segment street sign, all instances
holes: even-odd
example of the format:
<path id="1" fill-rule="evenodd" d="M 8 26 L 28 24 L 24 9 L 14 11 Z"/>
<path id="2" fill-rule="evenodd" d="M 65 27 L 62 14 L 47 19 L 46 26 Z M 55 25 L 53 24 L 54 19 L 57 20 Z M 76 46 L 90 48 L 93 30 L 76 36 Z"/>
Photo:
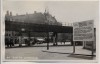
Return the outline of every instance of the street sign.
<path id="1" fill-rule="evenodd" d="M 73 23 L 73 41 L 94 41 L 94 21 L 93 20 L 89 20 L 87 21 L 79 22 Z"/>

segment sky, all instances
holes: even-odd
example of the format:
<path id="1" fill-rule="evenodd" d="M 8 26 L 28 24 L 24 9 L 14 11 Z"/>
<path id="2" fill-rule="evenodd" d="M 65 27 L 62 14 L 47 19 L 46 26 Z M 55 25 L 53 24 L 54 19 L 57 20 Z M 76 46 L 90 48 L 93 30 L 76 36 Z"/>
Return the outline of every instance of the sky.
<path id="1" fill-rule="evenodd" d="M 16 1 L 18 0 L 14 1 L 11 0 L 7 1 L 9 0 L 4 0 L 3 3 L 3 8 L 4 14 L 5 14 L 7 10 L 12 11 L 13 15 L 16 15 L 18 13 L 19 15 L 24 14 L 26 14 L 26 12 L 30 14 L 33 14 L 34 12 L 35 11 L 44 13 L 45 12 L 45 8 L 48 8 L 49 13 L 57 19 L 57 21 L 62 22 L 64 24 L 68 25 L 74 22 L 77 22 L 89 20 L 93 20 L 95 21 L 95 25 L 96 25 L 98 21 L 99 11 L 99 5 L 98 1 L 18 1 L 20 0 Z"/>

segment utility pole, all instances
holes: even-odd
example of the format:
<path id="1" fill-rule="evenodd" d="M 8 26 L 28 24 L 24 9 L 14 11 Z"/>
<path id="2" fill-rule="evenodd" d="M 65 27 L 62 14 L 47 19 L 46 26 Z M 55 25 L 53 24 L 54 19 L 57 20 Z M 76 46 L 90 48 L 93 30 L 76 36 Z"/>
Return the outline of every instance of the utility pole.
<path id="1" fill-rule="evenodd" d="M 46 7 L 45 12 L 45 18 L 47 22 L 49 22 L 48 18 L 47 17 L 48 13 L 49 15 L 48 7 Z M 49 50 L 49 31 L 47 29 L 47 50 Z M 50 25 L 49 24 L 49 23 L 46 24 Z"/>

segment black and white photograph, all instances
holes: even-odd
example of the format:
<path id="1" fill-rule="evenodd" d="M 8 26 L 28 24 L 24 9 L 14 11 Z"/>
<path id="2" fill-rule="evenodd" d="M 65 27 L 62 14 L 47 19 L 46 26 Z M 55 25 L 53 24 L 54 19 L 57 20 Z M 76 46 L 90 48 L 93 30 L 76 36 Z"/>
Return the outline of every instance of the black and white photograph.
<path id="1" fill-rule="evenodd" d="M 99 37 L 98 39 L 99 17 L 99 1 L 75 1 L 48 1 L 50 0 L 46 1 L 24 0 L 4 0 L 2 1 L 3 9 L 2 14 L 3 18 L 1 23 L 2 29 L 2 33 L 1 37 L 2 37 L 1 47 L 2 61 L 26 61 L 43 62 L 67 62 L 65 63 L 74 62 L 97 62 L 98 58 L 98 47 L 99 47 L 98 43 Z"/>

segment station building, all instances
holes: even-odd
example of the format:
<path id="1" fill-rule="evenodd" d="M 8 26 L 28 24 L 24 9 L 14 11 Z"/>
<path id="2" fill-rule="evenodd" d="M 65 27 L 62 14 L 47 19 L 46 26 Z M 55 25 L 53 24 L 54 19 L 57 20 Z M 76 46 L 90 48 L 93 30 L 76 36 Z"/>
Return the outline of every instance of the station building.
<path id="1" fill-rule="evenodd" d="M 19 22 L 30 23 L 37 24 L 50 25 L 55 25 L 62 26 L 62 23 L 58 22 L 55 17 L 50 14 L 45 12 L 43 13 L 34 11 L 34 13 L 32 14 L 28 14 L 28 13 L 21 15 L 16 14 L 15 17 L 12 13 L 12 12 L 7 11 L 5 17 L 5 21 L 8 22 L 8 21 L 13 22 Z M 8 38 L 12 37 L 13 39 L 14 37 L 14 41 L 15 45 L 17 43 L 19 43 L 15 41 L 17 40 L 19 36 L 19 32 L 15 31 L 5 31 L 5 39 Z M 46 33 L 45 33 L 31 32 L 31 37 L 43 37 L 47 36 Z M 67 37 L 68 40 L 68 38 L 71 39 L 70 35 L 71 36 L 73 34 L 69 34 L 71 35 L 67 34 L 66 35 L 69 35 L 67 36 L 65 38 L 65 35 L 66 34 L 62 34 L 59 33 L 58 36 L 58 41 L 61 41 L 64 35 L 64 40 L 63 38 L 64 41 Z M 28 34 L 24 33 L 23 34 L 22 33 L 23 37 L 28 37 Z M 21 29 L 23 31 L 26 29 Z"/>

